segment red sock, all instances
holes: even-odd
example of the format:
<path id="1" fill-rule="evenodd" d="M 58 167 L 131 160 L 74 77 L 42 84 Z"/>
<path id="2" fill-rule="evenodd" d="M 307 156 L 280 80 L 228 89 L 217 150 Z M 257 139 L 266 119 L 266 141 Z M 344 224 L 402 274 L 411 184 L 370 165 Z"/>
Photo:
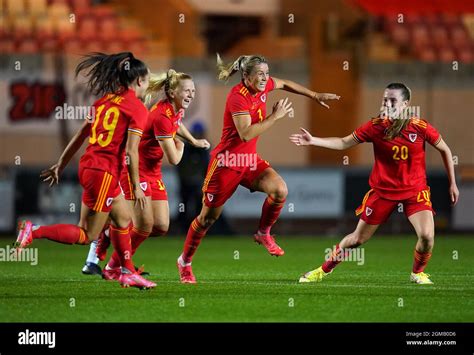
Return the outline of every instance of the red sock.
<path id="1" fill-rule="evenodd" d="M 190 263 L 194 254 L 200 243 L 203 238 L 207 232 L 208 228 L 204 228 L 198 221 L 196 217 L 191 224 L 188 230 L 183 250 L 182 257 L 185 263 Z"/>
<path id="2" fill-rule="evenodd" d="M 132 256 L 131 247 L 131 243 L 130 232 L 129 227 L 125 228 L 117 228 L 113 226 L 110 226 L 109 230 L 111 242 L 117 254 L 119 262 L 118 266 L 114 265 L 115 267 L 109 264 L 109 267 L 114 268 L 121 266 L 127 269 L 133 273 L 135 270 L 131 257 Z"/>
<path id="3" fill-rule="evenodd" d="M 343 261 L 344 258 L 343 253 L 343 249 L 340 248 L 338 243 L 336 247 L 329 258 L 322 264 L 322 268 L 325 273 L 327 273 L 334 269 L 339 263 Z"/>
<path id="4" fill-rule="evenodd" d="M 33 239 L 39 239 L 44 238 L 61 243 L 66 244 L 89 244 L 89 240 L 86 233 L 84 229 L 81 228 L 76 225 L 68 224 L 54 224 L 56 225 L 42 226 L 37 228 L 33 227 L 32 234 Z"/>
<path id="5" fill-rule="evenodd" d="M 284 199 L 280 201 L 276 201 L 269 196 L 265 200 L 262 209 L 262 213 L 259 225 L 259 232 L 262 234 L 268 235 L 271 228 L 278 218 L 286 200 Z"/>
<path id="6" fill-rule="evenodd" d="M 163 236 L 167 234 L 167 231 L 162 230 L 158 228 L 155 226 L 153 226 L 152 233 L 151 231 L 150 236 L 154 236 L 152 237 L 159 236 Z"/>
<path id="7" fill-rule="evenodd" d="M 143 241 L 147 239 L 150 234 L 149 232 L 141 231 L 137 229 L 133 226 L 130 232 L 131 246 L 131 255 L 133 256 L 135 253 L 137 249 Z M 120 267 L 121 263 L 120 258 L 116 250 L 114 250 L 110 260 L 107 265 L 111 268 L 116 268 Z"/>
<path id="8" fill-rule="evenodd" d="M 418 273 L 423 272 L 432 254 L 432 253 L 429 252 L 423 253 L 420 252 L 415 249 L 414 253 L 414 257 L 413 270 L 412 268 L 413 273 Z"/>

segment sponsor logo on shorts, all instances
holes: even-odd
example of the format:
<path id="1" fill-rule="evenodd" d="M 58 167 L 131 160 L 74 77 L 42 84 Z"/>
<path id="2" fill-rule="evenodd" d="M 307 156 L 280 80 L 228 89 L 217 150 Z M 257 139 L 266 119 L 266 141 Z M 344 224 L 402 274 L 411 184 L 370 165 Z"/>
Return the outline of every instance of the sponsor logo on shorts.
<path id="1" fill-rule="evenodd" d="M 370 216 L 371 215 L 373 211 L 370 207 L 366 207 L 366 211 L 365 211 L 367 216 Z"/>
<path id="2" fill-rule="evenodd" d="M 146 191 L 148 187 L 147 182 L 140 182 L 140 186 L 143 191 Z"/>
<path id="3" fill-rule="evenodd" d="M 411 142 L 415 142 L 417 138 L 417 134 L 415 133 L 410 133 L 409 135 L 409 139 Z"/>
<path id="4" fill-rule="evenodd" d="M 106 204 L 108 208 L 112 203 L 113 201 L 113 197 L 109 197 L 108 199 L 107 197 Z"/>
<path id="5" fill-rule="evenodd" d="M 211 201 L 212 203 L 214 196 L 215 195 L 208 193 L 207 193 L 207 197 L 210 203 Z"/>

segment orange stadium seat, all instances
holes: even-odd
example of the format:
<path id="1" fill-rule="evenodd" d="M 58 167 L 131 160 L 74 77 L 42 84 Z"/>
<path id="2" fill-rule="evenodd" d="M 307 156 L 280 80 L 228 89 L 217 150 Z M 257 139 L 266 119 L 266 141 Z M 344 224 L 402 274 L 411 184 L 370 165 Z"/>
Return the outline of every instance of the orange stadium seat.
<path id="1" fill-rule="evenodd" d="M 420 24 L 415 24 L 412 29 L 412 39 L 413 45 L 417 46 L 425 46 L 429 45 L 431 41 L 430 38 L 427 26 L 423 24 L 419 23 Z"/>
<path id="2" fill-rule="evenodd" d="M 420 61 L 427 62 L 436 62 L 437 60 L 437 56 L 435 50 L 431 46 L 427 46 L 425 47 L 419 47 L 415 49 L 416 56 Z"/>
<path id="3" fill-rule="evenodd" d="M 28 12 L 32 15 L 35 16 L 41 16 L 46 14 L 48 10 L 47 7 L 48 7 L 47 0 L 28 0 L 27 3 Z"/>
<path id="4" fill-rule="evenodd" d="M 78 37 L 82 40 L 91 40 L 96 38 L 98 29 L 97 27 L 95 18 L 87 17 L 84 18 L 80 20 L 79 26 Z"/>

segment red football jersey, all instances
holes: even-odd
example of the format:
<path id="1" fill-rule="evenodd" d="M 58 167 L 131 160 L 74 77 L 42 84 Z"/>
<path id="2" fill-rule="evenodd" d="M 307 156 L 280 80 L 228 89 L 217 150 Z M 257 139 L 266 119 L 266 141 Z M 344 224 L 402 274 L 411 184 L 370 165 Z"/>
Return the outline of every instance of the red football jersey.
<path id="1" fill-rule="evenodd" d="M 154 105 L 150 110 L 149 117 L 139 148 L 140 164 L 140 175 L 150 177 L 161 178 L 161 166 L 164 153 L 159 144 L 158 140 L 174 138 L 179 127 L 182 121 L 182 112 L 175 113 L 172 104 L 167 100 L 163 100 Z"/>
<path id="2" fill-rule="evenodd" d="M 441 137 L 437 130 L 425 120 L 414 117 L 410 119 L 410 123 L 402 130 L 400 135 L 391 140 L 384 139 L 386 130 L 391 124 L 389 119 L 374 118 L 357 129 L 351 134 L 357 142 L 373 142 L 375 163 L 369 179 L 369 184 L 381 197 L 392 200 L 403 200 L 411 197 L 427 186 L 425 162 L 425 142 L 435 145 L 439 143 Z"/>
<path id="3" fill-rule="evenodd" d="M 270 77 L 263 92 L 259 92 L 254 95 L 251 94 L 245 85 L 241 82 L 232 88 L 227 97 L 224 115 L 223 129 L 220 143 L 216 146 L 211 154 L 213 157 L 220 153 L 228 152 L 236 154 L 239 153 L 245 153 L 249 154 L 256 153 L 256 147 L 259 136 L 245 142 L 241 139 L 235 126 L 233 119 L 238 118 L 244 115 L 251 115 L 251 125 L 263 121 L 266 117 L 266 106 L 267 94 L 275 88 L 274 80 Z"/>
<path id="4" fill-rule="evenodd" d="M 145 106 L 136 96 L 134 91 L 130 89 L 119 95 L 109 94 L 96 101 L 93 105 L 95 112 L 94 120 L 90 125 L 89 144 L 80 160 L 80 166 L 83 168 L 89 168 L 107 171 L 118 180 L 124 158 L 125 149 L 128 133 L 142 136 L 148 116 L 148 112 Z"/>

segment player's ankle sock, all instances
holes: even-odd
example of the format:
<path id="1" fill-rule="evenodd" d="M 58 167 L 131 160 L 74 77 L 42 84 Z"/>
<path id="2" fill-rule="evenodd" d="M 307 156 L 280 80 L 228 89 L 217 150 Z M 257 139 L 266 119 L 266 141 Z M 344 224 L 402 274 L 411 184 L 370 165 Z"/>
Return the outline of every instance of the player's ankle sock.
<path id="1" fill-rule="evenodd" d="M 413 270 L 412 268 L 413 273 L 418 273 L 423 272 L 432 254 L 430 252 L 426 252 L 424 253 L 420 252 L 415 249 L 414 253 L 414 257 Z"/>
<path id="2" fill-rule="evenodd" d="M 141 244 L 141 243 L 147 239 L 150 234 L 150 232 L 143 231 L 139 230 L 134 227 L 133 227 L 130 233 L 131 243 L 131 249 L 132 255 L 134 255 L 137 249 Z"/>
<path id="3" fill-rule="evenodd" d="M 99 264 L 99 258 L 98 258 L 96 253 L 97 245 L 97 240 L 95 240 L 90 243 L 90 247 L 88 255 L 86 261 L 86 263 L 90 263 Z"/>
<path id="4" fill-rule="evenodd" d="M 337 244 L 331 255 L 322 265 L 322 270 L 326 273 L 331 272 L 339 263 L 343 261 L 344 258 L 344 254 L 348 254 L 348 251 L 344 252 L 344 250 L 339 247 L 339 244 Z"/>
<path id="5" fill-rule="evenodd" d="M 286 199 L 276 201 L 272 197 L 268 196 L 265 200 L 262 209 L 262 213 L 260 221 L 258 230 L 262 235 L 266 235 L 270 234 L 270 230 L 271 228 L 278 218 L 283 207 Z"/>
<path id="6" fill-rule="evenodd" d="M 135 269 L 131 259 L 131 244 L 129 227 L 123 228 L 117 228 L 113 226 L 110 226 L 110 238 L 112 245 L 113 245 L 120 263 L 119 267 L 120 266 L 127 269 L 134 274 Z M 110 262 L 108 262 L 109 267 L 114 268 L 115 265 L 110 265 Z"/>
<path id="7" fill-rule="evenodd" d="M 163 229 L 158 228 L 155 226 L 153 226 L 153 228 L 150 234 L 150 236 L 154 236 L 152 237 L 159 236 L 163 236 L 167 234 L 167 231 L 161 230 Z"/>
<path id="8" fill-rule="evenodd" d="M 183 250 L 182 256 L 182 260 L 186 263 L 190 263 L 194 254 L 200 243 L 203 238 L 207 232 L 208 228 L 203 227 L 198 221 L 196 217 L 191 224 L 188 230 Z"/>
<path id="9" fill-rule="evenodd" d="M 86 233 L 84 229 L 81 228 L 76 225 L 68 224 L 54 224 L 56 225 L 42 226 L 33 226 L 32 231 L 32 235 L 33 239 L 40 239 L 44 238 L 61 243 L 66 244 L 89 244 L 89 240 Z"/>

